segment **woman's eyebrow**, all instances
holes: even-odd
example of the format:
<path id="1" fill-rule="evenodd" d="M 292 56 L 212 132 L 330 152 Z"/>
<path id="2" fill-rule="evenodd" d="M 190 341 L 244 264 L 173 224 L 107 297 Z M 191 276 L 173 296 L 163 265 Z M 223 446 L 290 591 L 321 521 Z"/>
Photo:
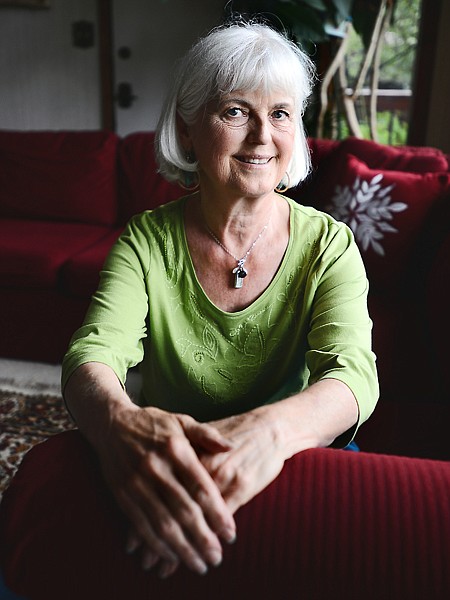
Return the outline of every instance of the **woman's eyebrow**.
<path id="1" fill-rule="evenodd" d="M 234 97 L 224 98 L 219 102 L 220 106 L 227 104 L 238 104 L 246 107 L 247 108 L 254 108 L 252 103 L 242 98 Z M 289 101 L 284 101 L 283 102 L 275 103 L 270 109 L 292 109 L 293 103 Z"/>
<path id="2" fill-rule="evenodd" d="M 220 100 L 219 105 L 230 104 L 230 103 L 235 104 L 239 104 L 247 107 L 250 108 L 252 107 L 251 103 L 241 98 L 235 97 L 228 97 Z"/>
<path id="3" fill-rule="evenodd" d="M 292 110 L 293 106 L 293 103 L 286 101 L 288 102 L 283 102 L 275 104 L 272 108 L 275 109 L 288 109 Z"/>

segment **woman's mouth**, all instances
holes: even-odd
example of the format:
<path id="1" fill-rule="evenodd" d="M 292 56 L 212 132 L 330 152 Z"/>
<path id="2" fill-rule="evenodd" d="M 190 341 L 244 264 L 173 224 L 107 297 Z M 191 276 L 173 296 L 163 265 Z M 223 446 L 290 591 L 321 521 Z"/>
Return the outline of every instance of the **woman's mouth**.
<path id="1" fill-rule="evenodd" d="M 270 156 L 271 157 L 242 156 L 236 156 L 235 158 L 239 161 L 248 164 L 261 165 L 265 165 L 273 158 Z"/>

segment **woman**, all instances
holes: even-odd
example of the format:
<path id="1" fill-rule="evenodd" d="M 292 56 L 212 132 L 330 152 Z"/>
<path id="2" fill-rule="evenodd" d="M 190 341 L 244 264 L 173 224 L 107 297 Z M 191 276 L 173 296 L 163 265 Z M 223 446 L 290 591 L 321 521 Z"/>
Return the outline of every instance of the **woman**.
<path id="1" fill-rule="evenodd" d="M 345 446 L 374 408 L 378 392 L 374 357 L 370 348 L 371 323 L 366 308 L 367 283 L 363 265 L 350 231 L 325 214 L 300 206 L 277 192 L 306 178 L 310 164 L 301 118 L 314 72 L 308 59 L 297 47 L 263 24 L 240 24 L 217 29 L 195 45 L 181 64 L 158 127 L 157 152 L 161 171 L 168 179 L 197 190 L 172 203 L 133 218 L 108 258 L 83 327 L 75 334 L 63 365 L 64 397 L 72 416 L 97 453 L 106 482 L 130 523 L 129 553 L 140 549 L 143 568 L 157 566 L 160 576 L 171 575 L 181 562 L 199 574 L 222 561 L 222 542 L 232 542 L 236 535 L 233 513 L 277 477 L 286 459 L 308 448 L 331 445 Z M 143 384 L 139 406 L 131 401 L 124 388 L 127 370 L 141 362 Z"/>

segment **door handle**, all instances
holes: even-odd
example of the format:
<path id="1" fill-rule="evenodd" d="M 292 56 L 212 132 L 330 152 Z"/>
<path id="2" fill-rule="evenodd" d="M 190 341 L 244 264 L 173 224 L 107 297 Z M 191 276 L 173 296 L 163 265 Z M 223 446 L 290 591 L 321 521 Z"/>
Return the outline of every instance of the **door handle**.
<path id="1" fill-rule="evenodd" d="M 123 82 L 118 84 L 117 91 L 115 98 L 120 108 L 129 108 L 138 97 L 133 93 L 132 85 L 127 82 Z"/>

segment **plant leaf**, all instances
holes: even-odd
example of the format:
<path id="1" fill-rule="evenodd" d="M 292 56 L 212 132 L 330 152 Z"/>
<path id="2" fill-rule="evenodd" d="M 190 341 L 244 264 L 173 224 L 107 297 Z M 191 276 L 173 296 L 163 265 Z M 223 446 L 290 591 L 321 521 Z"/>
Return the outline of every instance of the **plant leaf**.
<path id="1" fill-rule="evenodd" d="M 327 7 L 324 1 L 322 0 L 302 0 L 301 3 L 309 6 L 314 9 L 322 11 L 326 11 Z"/>
<path id="2" fill-rule="evenodd" d="M 380 8 L 381 0 L 354 0 L 352 11 L 352 20 L 355 31 L 361 36 L 364 45 L 366 49 L 368 48 L 373 30 L 377 17 L 378 12 Z"/>
<path id="3" fill-rule="evenodd" d="M 278 8 L 278 14 L 282 22 L 291 25 L 293 33 L 302 41 L 318 42 L 327 40 L 328 37 L 325 31 L 323 16 L 312 8 L 308 6 L 286 4 L 284 3 Z"/>
<path id="4" fill-rule="evenodd" d="M 351 13 L 354 2 L 354 0 L 332 0 L 336 10 L 338 19 L 347 20 L 351 17 Z"/>

